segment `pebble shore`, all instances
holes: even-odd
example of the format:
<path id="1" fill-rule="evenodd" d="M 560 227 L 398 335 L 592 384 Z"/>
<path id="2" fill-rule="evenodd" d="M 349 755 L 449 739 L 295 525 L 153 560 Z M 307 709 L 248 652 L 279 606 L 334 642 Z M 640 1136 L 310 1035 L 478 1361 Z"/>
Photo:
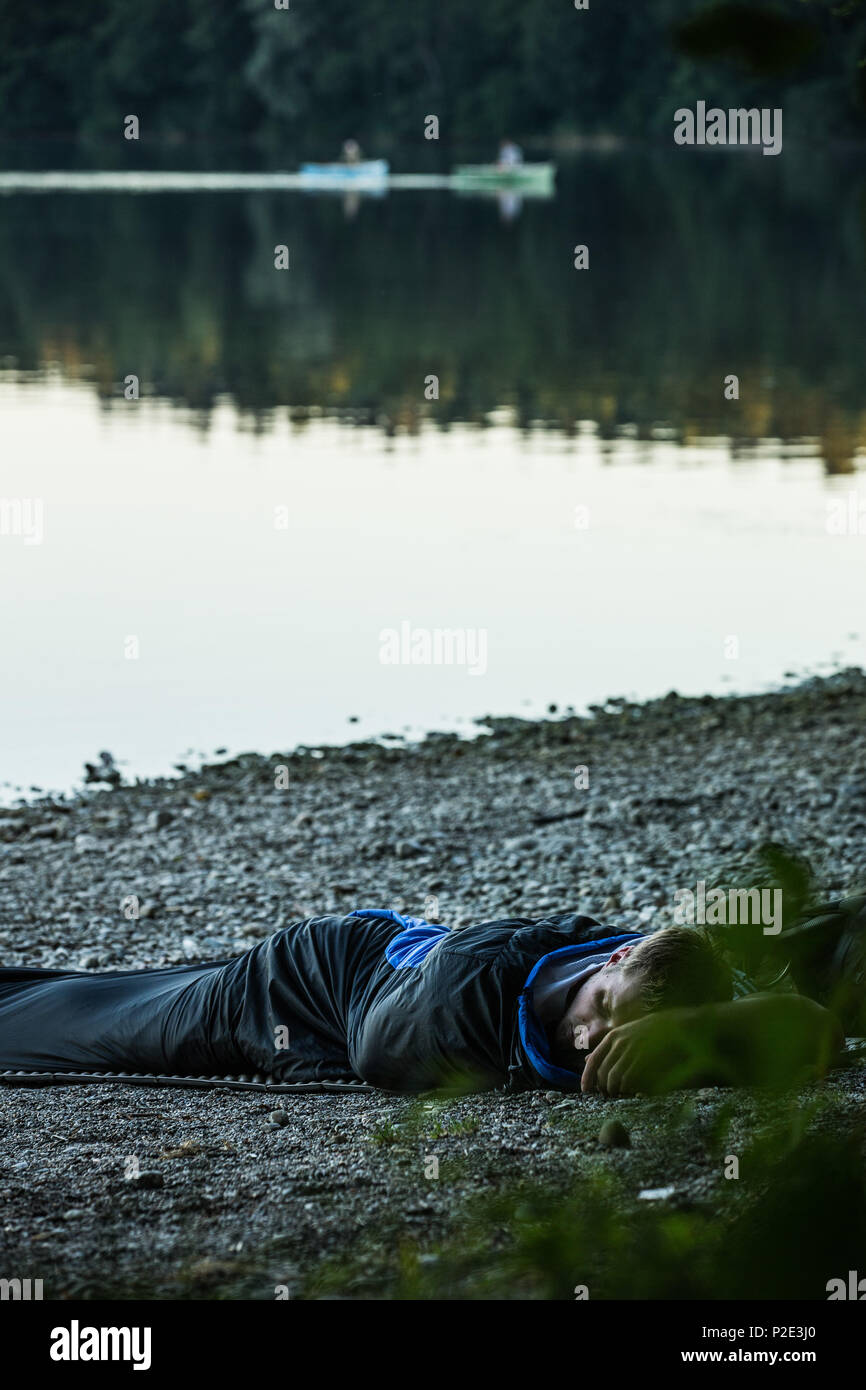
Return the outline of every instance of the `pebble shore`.
<path id="1" fill-rule="evenodd" d="M 48 798 L 0 811 L 0 963 L 100 970 L 225 958 L 307 914 L 383 905 L 456 927 L 505 915 L 544 916 L 552 909 L 587 911 L 618 929 L 652 929 L 672 920 L 675 894 L 772 837 L 806 854 L 829 896 L 866 885 L 866 673 L 855 669 L 770 694 L 726 698 L 670 696 L 641 705 L 616 700 L 586 716 L 485 719 L 476 739 L 434 734 L 411 746 L 396 739 L 233 758 L 178 777 L 111 787 L 90 786 L 70 798 Z M 84 1295 L 273 1298 L 276 1284 L 299 1296 L 314 1290 L 317 1264 L 363 1245 L 387 1212 L 400 1211 L 399 1234 L 423 1243 L 446 1231 L 466 1197 L 519 1174 L 565 1182 L 583 1162 L 613 1164 L 634 1192 L 667 1190 L 712 1203 L 718 1180 L 691 1145 L 673 1153 L 652 1138 L 676 1097 L 658 1101 L 565 1098 L 554 1093 L 469 1097 L 442 1108 L 382 1095 L 281 1097 L 281 1119 L 267 1096 L 103 1086 L 0 1089 L 4 1205 L 0 1274 L 44 1278 L 46 1299 Z M 863 1106 L 863 1072 L 852 1069 L 828 1082 L 844 1118 Z M 429 1156 L 455 1162 L 453 1181 L 424 1177 Z M 609 1119 L 622 1123 L 631 1142 L 610 1144 L 597 1138 Z M 736 1103 L 746 1129 L 755 1101 L 745 1092 Z M 696 1103 L 711 1110 L 724 1093 L 708 1092 Z"/>

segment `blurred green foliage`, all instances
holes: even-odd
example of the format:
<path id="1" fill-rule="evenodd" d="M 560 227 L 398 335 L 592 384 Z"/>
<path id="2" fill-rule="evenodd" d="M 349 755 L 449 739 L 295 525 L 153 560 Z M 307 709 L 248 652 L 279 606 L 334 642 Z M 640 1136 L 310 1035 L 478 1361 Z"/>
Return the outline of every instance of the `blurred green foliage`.
<path id="1" fill-rule="evenodd" d="M 565 1186 L 528 1181 L 506 1185 L 467 1200 L 450 1218 L 448 1235 L 438 1241 L 419 1241 L 374 1231 L 352 1255 L 325 1261 L 310 1277 L 301 1296 L 414 1299 L 575 1299 L 582 1285 L 592 1299 L 826 1299 L 827 1282 L 862 1266 L 866 1224 L 866 1174 L 863 1163 L 863 1132 L 833 1134 L 827 1106 L 813 1103 L 755 1131 L 744 1146 L 730 1133 L 730 1109 L 721 1108 L 714 1124 L 695 1129 L 693 1110 L 671 1120 L 674 1129 L 693 1133 L 692 1147 L 719 1174 L 729 1153 L 739 1156 L 738 1178 L 719 1179 L 712 1196 L 691 1197 L 678 1171 L 671 1172 L 672 1196 L 638 1201 L 631 1183 L 608 1167 L 582 1159 L 573 1183 Z"/>

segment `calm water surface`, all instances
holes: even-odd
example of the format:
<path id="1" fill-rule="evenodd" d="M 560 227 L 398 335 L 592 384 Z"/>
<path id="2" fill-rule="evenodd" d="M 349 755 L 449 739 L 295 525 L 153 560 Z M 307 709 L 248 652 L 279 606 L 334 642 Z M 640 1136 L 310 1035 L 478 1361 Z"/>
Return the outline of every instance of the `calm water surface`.
<path id="1" fill-rule="evenodd" d="M 380 733 L 470 726 L 484 713 L 539 714 L 550 703 L 581 708 L 609 697 L 765 689 L 794 673 L 865 662 L 866 535 L 830 533 L 828 504 L 866 511 L 866 354 L 862 353 L 866 221 L 860 172 L 805 171 L 781 161 L 614 161 L 586 161 L 562 172 L 556 199 L 517 206 L 437 192 L 403 192 L 354 204 L 290 192 L 8 192 L 0 200 L 0 498 L 8 503 L 1 535 L 4 779 L 12 785 L 67 789 L 103 747 L 131 774 L 164 772 L 190 751 L 273 749 Z M 474 666 L 382 663 L 383 631 L 459 629 L 485 645 Z M 41 506 L 41 543 L 28 544 L 14 507 Z M 740 401 L 725 402 L 721 383 L 730 371 L 740 375 Z M 590 272 L 572 269 L 572 246 L 590 245 Z M 123 400 L 123 378 L 140 375 L 143 400 Z M 275 244 L 290 245 L 292 270 L 273 270 Z M 440 379 L 439 401 L 423 398 L 428 373 Z"/>

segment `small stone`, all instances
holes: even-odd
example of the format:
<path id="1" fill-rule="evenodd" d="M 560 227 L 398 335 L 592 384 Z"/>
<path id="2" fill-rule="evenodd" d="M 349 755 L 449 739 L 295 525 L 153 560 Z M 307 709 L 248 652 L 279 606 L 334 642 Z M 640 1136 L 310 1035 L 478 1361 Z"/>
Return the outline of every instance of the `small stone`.
<path id="1" fill-rule="evenodd" d="M 170 812 L 162 808 L 153 811 L 148 815 L 146 824 L 148 829 L 157 831 L 165 827 L 170 824 L 173 818 Z"/>
<path id="2" fill-rule="evenodd" d="M 642 1189 L 638 1194 L 638 1200 L 657 1201 L 665 1201 L 670 1199 L 675 1194 L 676 1190 L 675 1186 L 666 1186 L 666 1187 L 651 1189 Z"/>
<path id="3" fill-rule="evenodd" d="M 83 853 L 100 849 L 100 842 L 95 836 L 88 834 L 78 834 L 75 838 L 75 848 L 77 853 Z"/>
<path id="4" fill-rule="evenodd" d="M 80 969 L 91 969 L 97 967 L 100 963 L 100 957 L 98 953 L 94 952 L 88 952 L 81 956 L 78 963 Z"/>
<path id="5" fill-rule="evenodd" d="M 162 1188 L 164 1185 L 164 1178 L 162 1174 L 156 1171 L 148 1170 L 143 1170 L 124 1179 L 131 1185 L 144 1190 Z"/>
<path id="6" fill-rule="evenodd" d="M 285 1110 L 275 1110 L 268 1115 L 268 1124 L 273 1127 L 284 1127 L 289 1124 L 290 1117 Z"/>
<path id="7" fill-rule="evenodd" d="M 0 839 L 5 840 L 11 840 L 23 833 L 28 829 L 28 824 L 26 820 L 18 818 L 19 819 L 6 819 L 0 820 Z"/>
<path id="8" fill-rule="evenodd" d="M 425 852 L 423 845 L 414 840 L 405 839 L 396 841 L 394 848 L 394 854 L 399 859 L 406 859 L 421 855 Z"/>
<path id="9" fill-rule="evenodd" d="M 839 802 L 866 803 L 866 778 L 856 777 L 843 780 L 839 786 L 837 796 Z"/>
<path id="10" fill-rule="evenodd" d="M 189 959 L 196 959 L 201 953 L 199 945 L 195 938 L 186 935 L 181 942 L 181 948 L 185 956 Z"/>
<path id="11" fill-rule="evenodd" d="M 57 838 L 61 831 L 61 827 L 59 823 L 55 821 L 51 821 L 36 825 L 31 827 L 30 833 L 32 838 Z"/>
<path id="12" fill-rule="evenodd" d="M 602 1126 L 598 1136 L 598 1141 L 602 1146 L 610 1148 L 625 1148 L 630 1147 L 630 1139 L 628 1131 L 618 1120 L 613 1119 L 605 1122 Z"/>

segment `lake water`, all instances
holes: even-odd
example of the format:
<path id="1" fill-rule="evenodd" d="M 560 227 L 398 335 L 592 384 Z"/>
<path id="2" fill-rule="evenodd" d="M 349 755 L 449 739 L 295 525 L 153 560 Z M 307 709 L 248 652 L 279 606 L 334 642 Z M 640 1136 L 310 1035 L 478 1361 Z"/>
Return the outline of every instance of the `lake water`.
<path id="1" fill-rule="evenodd" d="M 863 351 L 866 232 L 863 170 L 771 161 L 621 158 L 582 160 L 560 172 L 556 198 L 518 205 L 418 189 L 354 201 L 265 188 L 159 192 L 7 190 L 0 200 L 0 351 L 3 776 L 7 787 L 68 789 L 103 748 L 130 774 L 162 773 L 186 756 L 459 727 L 486 713 L 535 714 L 627 696 L 755 690 L 866 658 L 866 482 L 866 355 Z M 127 374 L 140 376 L 142 400 L 123 399 Z M 590 246 L 590 270 L 573 269 L 573 247 Z M 290 270 L 274 270 L 274 245 L 290 247 Z M 740 400 L 724 400 L 724 376 L 739 375 Z M 429 374 L 439 377 L 439 400 L 424 399 Z"/>

